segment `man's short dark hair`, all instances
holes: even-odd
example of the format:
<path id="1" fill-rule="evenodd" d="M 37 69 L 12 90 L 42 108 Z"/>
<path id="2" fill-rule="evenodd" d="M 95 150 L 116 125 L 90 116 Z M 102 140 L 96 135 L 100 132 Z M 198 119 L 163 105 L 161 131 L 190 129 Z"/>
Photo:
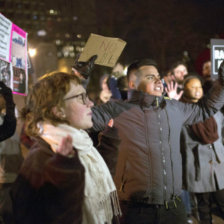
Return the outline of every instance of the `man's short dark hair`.
<path id="1" fill-rule="evenodd" d="M 137 64 L 138 68 L 142 67 L 143 66 L 153 66 L 157 68 L 158 68 L 158 65 L 155 60 L 147 58 L 139 60 Z"/>
<path id="2" fill-rule="evenodd" d="M 135 61 L 129 65 L 127 71 L 127 78 L 129 81 L 130 74 L 131 72 L 138 69 L 138 61 Z"/>
<path id="3" fill-rule="evenodd" d="M 143 66 L 153 66 L 157 68 L 158 70 L 158 65 L 155 60 L 147 58 L 143 58 L 145 59 L 140 59 L 135 61 L 131 64 L 128 66 L 127 73 L 127 77 L 129 81 L 130 73 L 134 70 L 136 70 Z"/>

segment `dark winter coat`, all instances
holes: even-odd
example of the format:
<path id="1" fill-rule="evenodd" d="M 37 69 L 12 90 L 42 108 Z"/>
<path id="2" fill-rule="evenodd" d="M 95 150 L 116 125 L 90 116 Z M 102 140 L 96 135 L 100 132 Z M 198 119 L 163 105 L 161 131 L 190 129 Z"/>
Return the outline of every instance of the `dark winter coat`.
<path id="1" fill-rule="evenodd" d="M 33 147 L 23 164 L 18 177 L 13 187 L 11 192 L 13 207 L 13 215 L 15 219 L 15 224 L 78 224 L 82 223 L 82 207 L 84 191 L 84 169 L 79 160 L 76 152 L 76 157 L 69 158 L 53 152 L 45 141 L 39 139 Z"/>

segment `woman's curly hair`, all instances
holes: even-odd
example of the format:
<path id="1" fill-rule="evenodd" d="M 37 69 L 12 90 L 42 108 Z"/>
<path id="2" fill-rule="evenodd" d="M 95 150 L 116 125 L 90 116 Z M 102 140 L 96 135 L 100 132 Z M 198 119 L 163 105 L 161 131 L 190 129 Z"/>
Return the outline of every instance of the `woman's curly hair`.
<path id="1" fill-rule="evenodd" d="M 70 89 L 70 83 L 72 82 L 79 86 L 81 80 L 76 76 L 71 74 L 60 72 L 54 72 L 45 75 L 39 79 L 37 83 L 35 83 L 27 97 L 25 107 L 22 109 L 20 114 L 22 119 L 25 121 L 25 131 L 27 135 L 32 136 L 38 136 L 39 134 L 38 122 L 47 121 L 55 125 L 62 123 L 69 123 L 65 118 L 61 118 L 55 115 L 51 109 L 55 106 L 59 108 L 64 107 L 65 104 L 63 99 L 66 94 Z"/>

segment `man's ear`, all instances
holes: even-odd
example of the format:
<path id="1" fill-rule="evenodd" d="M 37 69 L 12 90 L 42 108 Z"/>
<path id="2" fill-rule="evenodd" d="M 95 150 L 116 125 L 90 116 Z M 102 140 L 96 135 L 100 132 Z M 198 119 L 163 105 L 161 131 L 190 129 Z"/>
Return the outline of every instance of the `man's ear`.
<path id="1" fill-rule="evenodd" d="M 57 117 L 60 118 L 64 119 L 66 116 L 63 108 L 59 108 L 56 106 L 55 105 L 52 109 L 53 114 Z"/>

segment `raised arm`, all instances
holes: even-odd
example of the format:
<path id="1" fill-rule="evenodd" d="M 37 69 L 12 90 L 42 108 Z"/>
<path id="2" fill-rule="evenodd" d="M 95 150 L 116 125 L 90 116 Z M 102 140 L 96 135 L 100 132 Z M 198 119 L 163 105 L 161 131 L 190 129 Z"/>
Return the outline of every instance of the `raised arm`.
<path id="1" fill-rule="evenodd" d="M 219 110 L 223 107 L 224 103 L 224 61 L 223 61 L 220 66 L 218 72 L 218 78 L 214 84 L 212 89 L 210 91 L 207 98 L 206 105 L 211 109 L 215 111 L 215 110 Z"/>
<path id="2" fill-rule="evenodd" d="M 92 130 L 95 131 L 100 131 L 104 130 L 105 126 L 107 125 L 110 120 L 116 117 L 122 112 L 131 108 L 131 105 L 121 100 L 117 101 L 110 101 L 106 103 L 99 106 L 95 106 L 92 108 L 93 116 L 92 115 L 93 123 L 94 124 Z"/>
<path id="3" fill-rule="evenodd" d="M 211 116 L 223 107 L 224 103 L 224 60 L 219 67 L 218 76 L 218 80 L 215 81 L 213 86 L 210 90 L 208 94 L 197 104 L 187 104 L 181 103 L 178 105 L 181 109 L 181 113 L 183 113 L 185 117 L 184 122 L 186 124 L 191 124 L 205 119 Z"/>

